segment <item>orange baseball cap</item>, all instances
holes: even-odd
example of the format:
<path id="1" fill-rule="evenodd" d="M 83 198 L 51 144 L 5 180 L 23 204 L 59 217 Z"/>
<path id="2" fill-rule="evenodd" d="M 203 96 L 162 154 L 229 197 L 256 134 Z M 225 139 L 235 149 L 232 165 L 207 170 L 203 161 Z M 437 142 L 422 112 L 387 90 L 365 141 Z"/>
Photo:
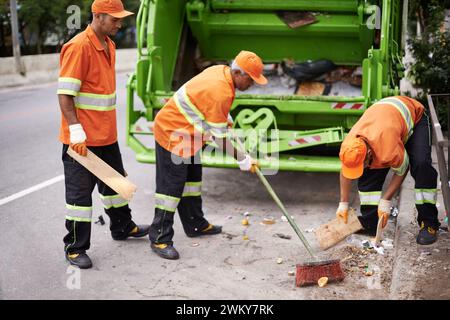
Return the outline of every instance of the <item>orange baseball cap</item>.
<path id="1" fill-rule="evenodd" d="M 116 18 L 123 18 L 135 14 L 132 12 L 124 10 L 124 6 L 121 0 L 96 0 L 92 3 L 91 10 L 94 13 L 105 13 L 110 15 Z"/>
<path id="2" fill-rule="evenodd" d="M 356 179 L 360 177 L 363 173 L 364 169 L 364 162 L 366 155 L 367 151 L 367 147 L 365 142 L 359 137 L 354 137 L 345 140 L 342 144 L 339 155 L 342 163 L 342 172 L 343 176 L 349 179 Z"/>
<path id="3" fill-rule="evenodd" d="M 261 59 L 254 53 L 249 51 L 242 51 L 236 56 L 235 61 L 240 68 L 246 73 L 258 84 L 265 85 L 268 81 L 263 75 L 263 70 L 264 66 Z"/>

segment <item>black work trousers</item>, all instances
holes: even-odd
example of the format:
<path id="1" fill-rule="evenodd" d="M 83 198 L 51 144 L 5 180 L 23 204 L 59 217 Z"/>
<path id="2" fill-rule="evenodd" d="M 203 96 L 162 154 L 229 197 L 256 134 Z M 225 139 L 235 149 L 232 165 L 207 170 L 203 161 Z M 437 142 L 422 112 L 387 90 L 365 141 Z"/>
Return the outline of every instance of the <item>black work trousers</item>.
<path id="1" fill-rule="evenodd" d="M 418 213 L 417 220 L 419 224 L 423 223 L 436 229 L 440 226 L 437 215 L 436 201 L 437 173 L 432 164 L 430 126 L 428 117 L 426 112 L 416 125 L 413 133 L 405 145 L 405 148 L 409 158 L 410 164 L 410 172 L 415 181 L 415 200 Z M 366 168 L 363 174 L 358 181 L 358 186 L 361 202 L 361 215 L 360 220 L 364 228 L 371 231 L 375 231 L 377 226 L 378 219 L 377 210 L 377 206 L 385 179 L 389 171 L 389 168 L 381 169 L 372 169 Z M 373 203 L 363 201 L 363 196 L 372 197 Z"/>
<path id="2" fill-rule="evenodd" d="M 199 232 L 209 226 L 208 222 L 204 217 L 202 209 L 201 184 L 202 176 L 202 168 L 199 153 L 189 158 L 183 158 L 179 157 L 165 149 L 155 142 L 156 160 L 156 182 L 155 205 L 155 215 L 149 231 L 149 238 L 152 243 L 161 244 L 173 244 L 172 240 L 174 233 L 173 227 L 174 219 L 174 214 L 177 208 L 184 231 L 188 236 Z"/>
<path id="3" fill-rule="evenodd" d="M 131 211 L 126 200 L 121 197 L 114 191 L 66 153 L 68 149 L 68 145 L 63 145 L 62 152 L 62 159 L 64 167 L 65 181 L 66 209 L 66 228 L 68 232 L 64 238 L 65 250 L 68 254 L 79 253 L 83 253 L 90 248 L 92 213 L 92 192 L 96 184 L 97 185 L 105 212 L 110 217 L 110 230 L 113 238 L 123 238 L 136 226 L 132 220 Z M 95 147 L 89 147 L 90 150 L 117 171 L 123 175 L 125 174 L 118 144 L 117 142 L 111 145 Z"/>

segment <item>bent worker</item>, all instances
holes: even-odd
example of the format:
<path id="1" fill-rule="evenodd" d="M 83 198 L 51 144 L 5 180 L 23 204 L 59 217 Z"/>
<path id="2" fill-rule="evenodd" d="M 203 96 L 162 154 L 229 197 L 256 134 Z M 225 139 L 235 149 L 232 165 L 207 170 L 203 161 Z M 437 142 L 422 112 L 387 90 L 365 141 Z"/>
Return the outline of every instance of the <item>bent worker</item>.
<path id="1" fill-rule="evenodd" d="M 416 239 L 418 244 L 427 245 L 434 243 L 437 239 L 437 231 L 440 224 L 438 220 L 436 204 L 437 192 L 437 173 L 432 165 L 429 121 L 423 105 L 416 100 L 403 96 L 395 96 L 382 99 L 367 109 L 359 120 L 352 128 L 342 143 L 339 156 L 342 162 L 342 168 L 340 177 L 341 199 L 336 214 L 347 223 L 349 194 L 352 179 L 358 179 L 358 186 L 362 216 L 358 217 L 364 229 L 362 232 L 372 236 L 376 234 L 378 219 L 383 219 L 382 226 L 384 228 L 390 215 L 391 199 L 404 181 L 409 168 L 415 181 L 415 202 L 418 214 L 417 219 L 420 229 Z M 382 196 L 382 187 L 390 168 L 395 173 Z"/>
<path id="2" fill-rule="evenodd" d="M 120 196 L 67 154 L 69 146 L 82 156 L 86 156 L 88 148 L 118 172 L 125 175 L 117 139 L 116 118 L 115 46 L 109 36 L 114 36 L 120 28 L 122 18 L 134 14 L 124 10 L 121 0 L 95 0 L 92 5 L 93 19 L 89 26 L 63 46 L 60 57 L 60 75 L 57 93 L 62 114 L 60 133 L 60 140 L 63 144 L 62 157 L 64 168 L 66 196 L 66 228 L 68 232 L 64 238 L 66 259 L 73 265 L 83 268 L 92 268 L 92 261 L 86 253 L 90 246 L 92 211 L 92 199 L 91 194 L 96 184 L 106 213 L 110 219 L 110 229 L 113 240 L 124 240 L 129 237 L 142 237 L 148 235 L 149 225 L 138 226 L 132 221 L 131 212 L 127 201 Z"/>
<path id="3" fill-rule="evenodd" d="M 152 250 L 161 257 L 167 259 L 179 259 L 179 254 L 173 245 L 173 231 L 174 214 L 177 208 L 185 232 L 188 237 L 194 237 L 221 233 L 221 226 L 212 225 L 205 219 L 202 207 L 201 187 L 202 179 L 202 165 L 200 159 L 201 150 L 208 137 L 214 137 L 216 143 L 230 155 L 237 159 L 241 170 L 246 171 L 254 169 L 257 161 L 235 149 L 231 143 L 226 137 L 228 116 L 235 96 L 236 88 L 242 91 L 246 90 L 255 83 L 266 84 L 268 80 L 262 75 L 263 69 L 263 64 L 261 60 L 255 53 L 247 51 L 241 51 L 234 60 L 231 68 L 225 65 L 218 65 L 207 68 L 182 86 L 157 114 L 154 124 L 154 131 L 156 155 L 156 176 L 155 215 L 149 234 Z"/>

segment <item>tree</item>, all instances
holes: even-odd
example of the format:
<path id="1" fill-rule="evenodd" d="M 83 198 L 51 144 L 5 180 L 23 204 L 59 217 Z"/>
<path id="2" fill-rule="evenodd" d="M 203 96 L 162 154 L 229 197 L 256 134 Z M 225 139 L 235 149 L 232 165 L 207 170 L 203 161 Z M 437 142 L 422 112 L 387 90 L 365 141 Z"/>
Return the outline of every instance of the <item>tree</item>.
<path id="1" fill-rule="evenodd" d="M 446 0 L 412 0 L 410 8 L 410 19 L 418 22 L 421 27 L 421 33 L 417 34 L 408 41 L 410 47 L 415 61 L 412 65 L 408 75 L 415 85 L 423 90 L 418 98 L 425 102 L 425 94 L 450 93 L 450 31 L 443 29 L 445 14 L 443 9 L 450 7 L 450 1 Z M 443 127 L 447 128 L 447 114 L 450 103 L 450 97 L 443 97 L 438 100 L 437 109 L 439 119 Z M 414 34 L 414 28 L 409 32 Z"/>

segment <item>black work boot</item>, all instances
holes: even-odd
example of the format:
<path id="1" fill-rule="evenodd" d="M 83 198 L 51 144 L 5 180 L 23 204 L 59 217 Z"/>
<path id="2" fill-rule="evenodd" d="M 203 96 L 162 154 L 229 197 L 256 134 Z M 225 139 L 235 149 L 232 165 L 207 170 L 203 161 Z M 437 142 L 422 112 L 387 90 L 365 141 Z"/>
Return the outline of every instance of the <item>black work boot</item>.
<path id="1" fill-rule="evenodd" d="M 423 245 L 428 245 L 432 244 L 437 241 L 437 230 L 430 226 L 424 225 L 426 224 L 422 221 L 420 230 L 416 240 L 418 244 Z"/>
<path id="2" fill-rule="evenodd" d="M 136 225 L 129 233 L 125 235 L 120 237 L 114 236 L 113 237 L 114 240 L 125 240 L 129 237 L 140 238 L 145 236 L 148 235 L 150 227 L 150 225 Z"/>
<path id="3" fill-rule="evenodd" d="M 72 265 L 77 266 L 81 269 L 87 269 L 92 267 L 92 262 L 88 255 L 85 253 L 77 253 L 69 254 L 71 253 L 67 253 L 65 255 L 68 262 Z"/>
<path id="4" fill-rule="evenodd" d="M 197 237 L 207 235 L 213 235 L 218 234 L 222 232 L 222 226 L 218 226 L 209 224 L 206 228 L 200 231 L 193 233 L 187 233 L 187 236 L 190 237 Z"/>
<path id="5" fill-rule="evenodd" d="M 168 244 L 159 244 L 151 243 L 151 248 L 156 254 L 165 259 L 167 259 L 174 260 L 179 259 L 179 254 L 176 249 L 172 245 Z"/>

